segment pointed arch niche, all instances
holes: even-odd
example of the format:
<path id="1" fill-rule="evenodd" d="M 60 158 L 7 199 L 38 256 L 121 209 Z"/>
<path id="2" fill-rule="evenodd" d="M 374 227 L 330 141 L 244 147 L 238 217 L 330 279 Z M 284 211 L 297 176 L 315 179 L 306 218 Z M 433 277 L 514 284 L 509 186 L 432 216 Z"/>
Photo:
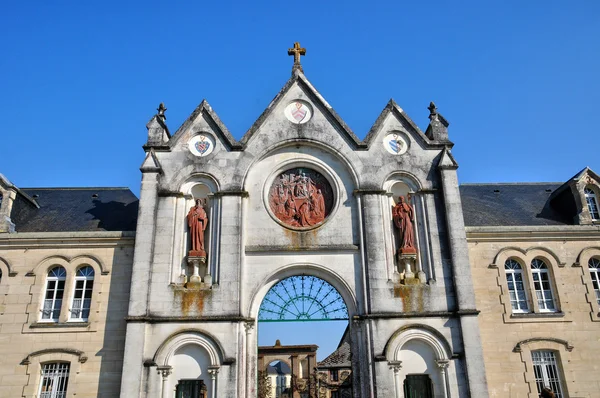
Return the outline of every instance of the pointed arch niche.
<path id="1" fill-rule="evenodd" d="M 173 258 L 173 265 L 171 281 L 177 284 L 184 284 L 195 278 L 196 281 L 204 283 L 204 286 L 209 287 L 213 284 L 218 284 L 219 278 L 218 260 L 220 243 L 218 238 L 220 227 L 221 201 L 217 193 L 219 189 L 217 181 L 208 175 L 197 175 L 188 179 L 181 187 L 181 196 L 176 199 L 176 209 Z M 204 208 L 207 214 L 208 223 L 204 236 L 204 246 L 206 253 L 205 263 L 188 261 L 188 253 L 191 248 L 191 240 L 187 217 L 189 211 L 194 206 L 197 199 L 204 201 Z"/>
<path id="2" fill-rule="evenodd" d="M 430 241 L 430 230 L 427 210 L 428 206 L 427 199 L 427 192 L 422 190 L 420 182 L 413 176 L 403 173 L 398 173 L 389 177 L 384 184 L 385 195 L 382 195 L 382 208 L 385 228 L 384 232 L 386 240 L 386 255 L 388 259 L 388 278 L 396 282 L 406 281 L 410 278 L 415 279 L 422 283 L 432 283 L 435 279 Z M 416 257 L 407 266 L 406 261 L 399 259 L 398 252 L 401 238 L 399 230 L 395 226 L 392 213 L 401 196 L 412 206 L 413 214 L 414 242 L 417 250 Z"/>

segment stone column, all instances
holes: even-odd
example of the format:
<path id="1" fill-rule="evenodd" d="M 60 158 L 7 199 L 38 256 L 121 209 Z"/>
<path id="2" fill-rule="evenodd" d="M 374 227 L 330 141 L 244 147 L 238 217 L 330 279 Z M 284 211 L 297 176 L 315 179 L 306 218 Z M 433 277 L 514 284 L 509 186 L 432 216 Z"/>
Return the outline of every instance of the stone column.
<path id="1" fill-rule="evenodd" d="M 158 374 L 162 376 L 161 391 L 161 397 L 164 398 L 168 398 L 169 396 L 167 389 L 168 376 L 172 373 L 172 367 L 170 366 L 161 366 L 157 367 Z"/>
<path id="2" fill-rule="evenodd" d="M 246 336 L 246 389 L 247 397 L 256 397 L 256 377 L 255 372 L 256 368 L 253 365 L 255 358 L 254 354 L 255 348 L 253 344 L 251 344 L 252 334 L 255 325 L 253 321 L 249 321 L 244 323 L 245 330 Z"/>
<path id="3" fill-rule="evenodd" d="M 465 361 L 471 397 L 488 398 L 488 392 L 482 346 L 479 329 L 472 276 L 471 271 L 460 195 L 456 170 L 457 166 L 449 161 L 449 153 L 445 149 L 439 165 L 443 190 L 449 246 L 451 256 L 455 293 L 457 300 L 457 308 L 460 318 L 465 357 Z"/>
<path id="4" fill-rule="evenodd" d="M 394 382 L 395 398 L 402 398 L 401 390 L 403 388 L 399 373 L 402 367 L 402 362 L 400 361 L 388 361 L 389 369 L 393 371 Z"/>
<path id="5" fill-rule="evenodd" d="M 436 362 L 438 367 L 440 371 L 443 392 L 444 394 L 444 398 L 450 398 L 448 386 L 447 373 L 447 369 L 449 365 L 449 360 L 437 360 Z"/>
<path id="6" fill-rule="evenodd" d="M 142 166 L 142 177 L 133 264 L 128 316 L 133 317 L 146 316 L 148 303 L 147 299 L 151 278 L 150 279 L 154 244 L 155 227 L 158 199 L 159 168 Z M 133 398 L 141 396 L 141 390 L 143 375 L 143 353 L 145 337 L 145 323 L 127 323 L 126 338 L 121 386 L 121 397 Z M 148 154 L 144 166 L 150 159 L 152 154 Z"/>
<path id="7" fill-rule="evenodd" d="M 210 398 L 217 398 L 217 376 L 219 371 L 219 367 L 217 366 L 210 366 L 208 370 L 208 372 L 211 378 L 211 393 Z"/>

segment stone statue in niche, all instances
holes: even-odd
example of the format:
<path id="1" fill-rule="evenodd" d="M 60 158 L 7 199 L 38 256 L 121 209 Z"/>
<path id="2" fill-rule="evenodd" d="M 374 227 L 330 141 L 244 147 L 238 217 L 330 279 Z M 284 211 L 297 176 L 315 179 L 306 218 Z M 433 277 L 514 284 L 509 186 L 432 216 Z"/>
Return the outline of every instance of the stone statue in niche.
<path id="1" fill-rule="evenodd" d="M 194 257 L 206 257 L 205 244 L 205 233 L 208 222 L 208 217 L 204 207 L 206 205 L 206 201 L 201 199 L 195 199 L 195 205 L 188 211 L 187 220 L 189 229 L 189 233 L 191 241 L 189 253 L 189 256 Z"/>
<path id="2" fill-rule="evenodd" d="M 302 168 L 294 168 L 284 172 L 275 179 L 271 186 L 269 193 L 269 203 L 272 213 L 284 224 L 290 227 L 302 229 L 316 226 L 323 222 L 332 210 L 334 194 L 331 186 L 325 177 L 316 171 Z"/>
<path id="3" fill-rule="evenodd" d="M 398 251 L 398 253 L 405 254 L 411 254 L 416 253 L 416 249 L 414 237 L 414 213 L 413 208 L 410 204 L 406 202 L 404 196 L 400 196 L 397 203 L 392 210 L 393 219 L 395 227 L 398 229 L 400 241 Z"/>

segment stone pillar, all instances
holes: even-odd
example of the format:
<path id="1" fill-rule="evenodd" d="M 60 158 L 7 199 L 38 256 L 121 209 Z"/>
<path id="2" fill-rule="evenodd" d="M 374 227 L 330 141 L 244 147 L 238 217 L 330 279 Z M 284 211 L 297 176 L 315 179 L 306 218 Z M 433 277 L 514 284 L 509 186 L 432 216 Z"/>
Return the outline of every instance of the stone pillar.
<path id="1" fill-rule="evenodd" d="M 249 321 L 244 323 L 246 338 L 246 385 L 247 397 L 256 397 L 256 367 L 254 366 L 256 347 L 250 343 L 252 341 L 254 327 L 255 325 L 253 321 Z"/>
<path id="2" fill-rule="evenodd" d="M 169 375 L 172 373 L 172 367 L 170 366 L 162 366 L 157 367 L 158 374 L 162 376 L 161 381 L 162 379 L 161 388 L 161 397 L 163 398 L 167 398 L 169 397 L 169 393 L 167 390 L 167 384 Z"/>
<path id="3" fill-rule="evenodd" d="M 157 211 L 159 171 L 156 167 L 141 167 L 142 178 L 134 255 L 132 270 L 131 290 L 128 315 L 132 317 L 143 316 L 147 315 L 147 303 L 148 290 L 151 283 L 151 269 L 154 246 L 155 224 Z M 140 397 L 143 383 L 143 361 L 145 333 L 145 323 L 128 323 L 127 328 L 121 387 L 121 397 L 126 398 Z M 149 153 L 144 164 L 150 159 Z"/>
<path id="4" fill-rule="evenodd" d="M 484 398 L 489 397 L 488 392 L 483 355 L 482 344 L 480 336 L 475 303 L 475 297 L 467 244 L 461 201 L 456 170 L 457 166 L 449 163 L 449 153 L 444 150 L 440 164 L 440 170 L 444 199 L 449 248 L 451 256 L 455 293 L 457 300 L 457 308 L 460 318 L 465 357 L 465 362 L 467 373 L 470 393 L 472 397 Z"/>
<path id="5" fill-rule="evenodd" d="M 437 360 L 436 362 L 438 367 L 440 371 L 442 385 L 442 389 L 444 394 L 444 398 L 450 398 L 448 386 L 447 373 L 447 369 L 449 365 L 449 360 Z"/>
<path id="6" fill-rule="evenodd" d="M 211 378 L 211 393 L 210 398 L 217 398 L 217 378 L 219 370 L 219 366 L 210 366 L 208 370 L 208 372 Z"/>
<path id="7" fill-rule="evenodd" d="M 401 392 L 403 388 L 402 382 L 400 379 L 400 375 L 399 373 L 402 367 L 402 362 L 400 361 L 389 361 L 388 364 L 389 365 L 389 369 L 393 371 L 394 383 L 395 398 L 402 398 L 402 396 Z"/>

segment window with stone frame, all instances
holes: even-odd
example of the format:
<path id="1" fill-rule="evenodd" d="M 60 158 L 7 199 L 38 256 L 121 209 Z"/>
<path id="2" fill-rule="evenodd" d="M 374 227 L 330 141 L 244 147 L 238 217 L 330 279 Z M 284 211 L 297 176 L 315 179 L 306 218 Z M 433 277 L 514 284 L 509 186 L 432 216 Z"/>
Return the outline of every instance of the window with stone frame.
<path id="1" fill-rule="evenodd" d="M 589 187 L 584 188 L 584 192 L 588 208 L 591 217 L 593 221 L 600 220 L 600 212 L 598 206 L 597 196 L 595 191 Z"/>
<path id="2" fill-rule="evenodd" d="M 339 374 L 337 369 L 334 369 L 330 370 L 330 376 L 331 380 L 336 382 L 339 381 Z"/>
<path id="3" fill-rule="evenodd" d="M 556 394 L 556 398 L 564 398 L 561 379 L 562 379 L 557 361 L 557 356 L 554 351 L 546 350 L 538 350 L 536 351 L 532 351 L 532 359 L 536 385 L 538 393 L 539 395 L 544 387 L 548 387 Z"/>
<path id="4" fill-rule="evenodd" d="M 3 195 L 0 191 L 0 211 L 2 207 L 3 198 Z"/>
<path id="5" fill-rule="evenodd" d="M 0 285 L 2 282 L 2 271 L 0 268 Z"/>
<path id="6" fill-rule="evenodd" d="M 95 273 L 93 267 L 89 266 L 83 266 L 76 271 L 73 299 L 70 311 L 70 320 L 77 321 L 87 321 L 89 317 Z"/>
<path id="7" fill-rule="evenodd" d="M 40 398 L 65 398 L 67 394 L 70 367 L 70 363 L 66 362 L 54 362 L 43 364 L 41 376 L 39 395 Z"/>
<path id="8" fill-rule="evenodd" d="M 525 285 L 526 284 L 522 267 L 520 263 L 514 259 L 511 258 L 505 261 L 505 271 L 512 312 L 515 313 L 529 313 L 527 293 Z"/>
<path id="9" fill-rule="evenodd" d="M 594 290 L 596 296 L 597 304 L 600 305 L 600 259 L 596 257 L 591 257 L 588 262 L 588 266 Z"/>
<path id="10" fill-rule="evenodd" d="M 543 260 L 537 258 L 532 260 L 531 265 L 532 277 L 534 288 L 539 310 L 541 312 L 557 312 L 552 289 L 552 283 L 547 265 Z"/>
<path id="11" fill-rule="evenodd" d="M 66 278 L 66 272 L 64 268 L 60 266 L 57 266 L 49 270 L 47 278 L 41 317 L 42 321 L 58 322 L 61 310 Z"/>

